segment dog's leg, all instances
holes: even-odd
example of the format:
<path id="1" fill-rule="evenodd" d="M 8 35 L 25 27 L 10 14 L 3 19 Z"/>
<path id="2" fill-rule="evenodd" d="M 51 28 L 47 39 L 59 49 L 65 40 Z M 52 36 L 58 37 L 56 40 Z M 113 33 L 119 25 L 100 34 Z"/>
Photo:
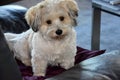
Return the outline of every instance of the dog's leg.
<path id="1" fill-rule="evenodd" d="M 14 45 L 13 51 L 16 52 L 14 54 L 16 58 L 20 59 L 22 62 L 23 63 L 27 66 L 31 66 L 31 57 L 29 47 L 27 40 L 23 38 L 24 39 L 19 39 L 21 40 L 17 39 L 17 41 Z"/>
<path id="2" fill-rule="evenodd" d="M 68 58 L 64 60 L 63 61 L 63 62 L 59 65 L 65 69 L 68 69 L 74 66 L 75 59 L 74 58 L 70 59 L 72 58 L 68 59 Z"/>
<path id="3" fill-rule="evenodd" d="M 29 52 L 23 51 L 21 51 L 22 54 L 19 55 L 21 56 L 20 59 L 24 65 L 25 64 L 27 66 L 31 66 L 31 59 L 28 53 Z M 24 53 L 22 53 L 22 52 L 23 52 Z"/>
<path id="4" fill-rule="evenodd" d="M 37 55 L 39 53 L 35 54 L 37 53 L 33 50 L 32 51 L 32 59 L 31 59 L 33 71 L 35 76 L 45 76 L 46 72 L 47 65 L 47 61 L 46 61 L 39 57 L 41 56 Z"/>

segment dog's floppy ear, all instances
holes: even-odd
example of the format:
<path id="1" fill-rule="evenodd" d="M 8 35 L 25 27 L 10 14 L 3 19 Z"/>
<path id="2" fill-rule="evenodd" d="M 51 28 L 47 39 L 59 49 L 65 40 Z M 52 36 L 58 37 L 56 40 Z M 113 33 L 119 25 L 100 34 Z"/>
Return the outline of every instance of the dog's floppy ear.
<path id="1" fill-rule="evenodd" d="M 69 14 L 72 18 L 76 18 L 78 15 L 78 6 L 76 2 L 74 1 L 76 0 L 65 0 L 66 2 L 66 6 L 67 6 L 69 10 Z"/>
<path id="2" fill-rule="evenodd" d="M 25 18 L 29 26 L 32 27 L 33 31 L 36 32 L 38 31 L 38 25 L 36 24 L 36 20 L 35 19 L 37 15 L 36 16 L 36 11 L 37 7 L 35 6 L 34 6 L 29 9 L 28 10 L 25 15 Z"/>
<path id="3" fill-rule="evenodd" d="M 31 27 L 34 32 L 37 32 L 39 28 L 39 27 L 41 24 L 41 10 L 44 6 L 44 3 L 42 2 L 40 3 L 39 3 L 35 6 L 34 6 L 29 9 L 28 10 L 25 15 L 25 18 L 27 22 Z"/>

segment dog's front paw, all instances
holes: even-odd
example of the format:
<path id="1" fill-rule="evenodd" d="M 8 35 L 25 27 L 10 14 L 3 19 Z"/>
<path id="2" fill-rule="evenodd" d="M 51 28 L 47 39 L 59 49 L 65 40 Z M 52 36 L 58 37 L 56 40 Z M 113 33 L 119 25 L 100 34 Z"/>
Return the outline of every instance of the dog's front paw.
<path id="1" fill-rule="evenodd" d="M 66 61 L 67 62 L 63 62 L 61 65 L 61 67 L 65 69 L 69 69 L 74 66 L 74 62 Z"/>
<path id="2" fill-rule="evenodd" d="M 29 60 L 24 60 L 21 62 L 27 66 L 31 66 L 31 61 Z"/>
<path id="3" fill-rule="evenodd" d="M 34 76 L 43 76 L 44 78 L 45 74 L 46 73 L 34 73 Z"/>

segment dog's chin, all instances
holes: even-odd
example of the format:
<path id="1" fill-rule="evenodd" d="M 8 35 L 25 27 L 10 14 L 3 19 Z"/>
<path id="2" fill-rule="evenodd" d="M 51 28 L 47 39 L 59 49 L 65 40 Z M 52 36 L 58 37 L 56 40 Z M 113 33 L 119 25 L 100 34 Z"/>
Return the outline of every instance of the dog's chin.
<path id="1" fill-rule="evenodd" d="M 50 40 L 56 41 L 54 40 L 59 41 L 57 40 L 62 40 L 67 39 L 65 38 L 69 35 L 68 34 L 67 32 L 60 34 L 62 35 L 58 35 L 54 32 L 52 32 L 48 34 L 47 33 L 46 37 L 49 41 Z"/>
<path id="2" fill-rule="evenodd" d="M 62 40 L 67 36 L 65 35 L 58 35 L 60 36 L 56 36 L 50 37 L 54 40 Z"/>

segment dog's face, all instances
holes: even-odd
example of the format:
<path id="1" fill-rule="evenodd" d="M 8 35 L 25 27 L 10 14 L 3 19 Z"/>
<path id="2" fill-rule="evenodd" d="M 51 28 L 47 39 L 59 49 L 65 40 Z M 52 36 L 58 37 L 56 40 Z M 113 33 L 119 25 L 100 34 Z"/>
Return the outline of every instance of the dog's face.
<path id="1" fill-rule="evenodd" d="M 71 32 L 73 28 L 73 26 L 76 26 L 76 19 L 78 15 L 77 16 L 78 12 L 78 8 L 74 0 L 46 0 L 29 9 L 26 14 L 26 19 L 28 23 L 32 28 L 34 32 L 38 32 L 39 31 L 42 36 L 47 38 L 54 39 L 61 39 L 63 38 Z"/>

